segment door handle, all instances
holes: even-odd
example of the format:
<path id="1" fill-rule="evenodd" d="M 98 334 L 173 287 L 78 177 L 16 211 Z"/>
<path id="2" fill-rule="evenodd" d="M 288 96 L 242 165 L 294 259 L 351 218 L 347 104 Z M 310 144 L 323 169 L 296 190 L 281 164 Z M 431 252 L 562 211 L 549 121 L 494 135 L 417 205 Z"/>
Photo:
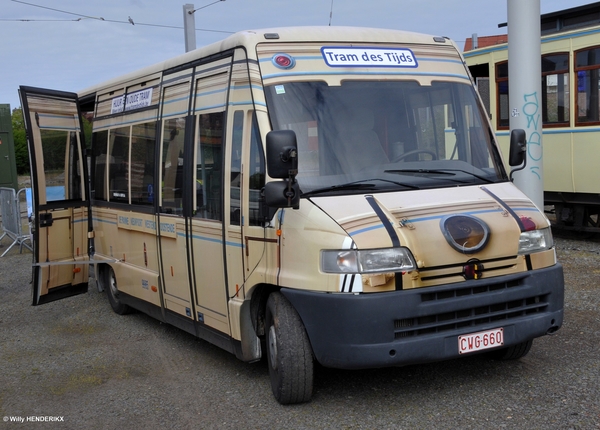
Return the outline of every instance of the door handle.
<path id="1" fill-rule="evenodd" d="M 39 224 L 40 228 L 45 227 L 49 227 L 53 225 L 52 213 L 40 213 L 39 216 Z"/>

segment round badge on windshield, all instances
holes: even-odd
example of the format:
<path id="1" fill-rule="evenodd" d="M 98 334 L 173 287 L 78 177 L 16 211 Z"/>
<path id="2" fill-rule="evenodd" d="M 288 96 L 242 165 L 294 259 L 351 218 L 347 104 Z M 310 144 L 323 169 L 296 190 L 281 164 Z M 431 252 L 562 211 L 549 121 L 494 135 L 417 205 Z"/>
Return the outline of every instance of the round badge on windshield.
<path id="1" fill-rule="evenodd" d="M 470 254 L 480 251 L 486 246 L 488 241 L 490 232 L 489 228 L 485 222 L 471 215 L 450 215 L 443 218 L 440 222 L 440 228 L 450 246 L 461 253 Z"/>

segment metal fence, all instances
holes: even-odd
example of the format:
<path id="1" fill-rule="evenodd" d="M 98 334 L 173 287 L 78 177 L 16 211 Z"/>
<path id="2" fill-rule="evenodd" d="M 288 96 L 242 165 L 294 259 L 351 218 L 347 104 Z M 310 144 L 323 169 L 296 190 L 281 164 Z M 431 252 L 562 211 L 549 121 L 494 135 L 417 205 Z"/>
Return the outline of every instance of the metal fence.
<path id="1" fill-rule="evenodd" d="M 30 234 L 23 234 L 23 221 L 21 215 L 20 208 L 21 194 L 26 192 L 25 187 L 17 192 L 12 188 L 6 188 L 0 187 L 0 204 L 1 226 L 4 233 L 0 237 L 0 246 L 2 240 L 5 236 L 12 240 L 11 244 L 0 256 L 1 258 L 16 245 L 19 245 L 21 254 L 23 246 L 32 251 L 31 244 L 25 242 L 31 242 Z"/>

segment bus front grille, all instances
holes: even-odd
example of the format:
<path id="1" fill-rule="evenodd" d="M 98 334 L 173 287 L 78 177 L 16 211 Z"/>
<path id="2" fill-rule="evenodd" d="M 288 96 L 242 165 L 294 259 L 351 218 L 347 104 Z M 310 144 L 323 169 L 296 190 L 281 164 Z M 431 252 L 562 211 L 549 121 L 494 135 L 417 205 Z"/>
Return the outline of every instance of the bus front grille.
<path id="1" fill-rule="evenodd" d="M 460 329 L 470 327 L 474 330 L 482 326 L 497 322 L 504 325 L 511 321 L 528 315 L 546 312 L 549 298 L 547 294 L 537 294 L 527 295 L 519 294 L 519 281 L 497 285 L 482 286 L 423 293 L 421 297 L 422 304 L 442 304 L 442 306 L 434 306 L 426 309 L 443 309 L 443 311 L 421 312 L 419 316 L 394 319 L 394 338 L 398 339 Z M 452 309 L 453 303 L 457 303 L 456 309 Z M 488 296 L 491 300 L 486 300 Z"/>

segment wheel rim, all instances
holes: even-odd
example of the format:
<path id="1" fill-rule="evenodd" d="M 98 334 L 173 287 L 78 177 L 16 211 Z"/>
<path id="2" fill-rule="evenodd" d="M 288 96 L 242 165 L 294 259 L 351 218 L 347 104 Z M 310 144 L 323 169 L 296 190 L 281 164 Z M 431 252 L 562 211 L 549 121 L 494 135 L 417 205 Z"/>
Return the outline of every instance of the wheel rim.
<path id="1" fill-rule="evenodd" d="M 114 275 L 114 272 L 111 270 L 109 274 L 109 285 L 110 291 L 114 298 L 118 296 L 118 291 L 117 286 L 116 279 Z"/>
<path id="2" fill-rule="evenodd" d="M 269 347 L 269 355 L 271 366 L 275 371 L 277 368 L 277 343 L 275 329 L 274 325 L 271 325 L 269 329 L 268 339 Z"/>

